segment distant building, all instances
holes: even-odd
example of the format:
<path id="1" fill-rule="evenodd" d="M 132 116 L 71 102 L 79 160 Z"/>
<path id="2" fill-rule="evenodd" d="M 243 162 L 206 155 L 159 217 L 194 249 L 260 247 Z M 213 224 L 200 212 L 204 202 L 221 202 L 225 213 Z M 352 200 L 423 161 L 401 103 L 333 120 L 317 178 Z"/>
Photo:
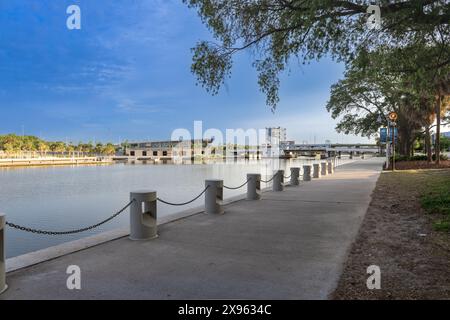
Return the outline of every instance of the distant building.
<path id="1" fill-rule="evenodd" d="M 286 128 L 278 127 L 270 127 L 266 129 L 266 135 L 265 137 L 266 141 L 262 145 L 264 149 L 263 154 L 266 157 L 278 157 L 283 155 L 284 144 L 291 143 L 286 141 L 287 139 Z"/>
<path id="2" fill-rule="evenodd" d="M 442 135 L 448 138 L 450 138 L 450 132 L 446 132 L 442 133 Z"/>
<path id="3" fill-rule="evenodd" d="M 286 141 L 287 139 L 286 128 L 278 127 L 269 127 L 271 128 L 266 128 L 266 144 L 271 145 L 274 141 L 278 143 L 279 144 Z"/>
<path id="4" fill-rule="evenodd" d="M 281 141 L 279 145 L 280 145 L 281 152 L 282 151 L 283 151 L 290 148 L 291 147 L 295 145 L 295 141 Z"/>
<path id="5" fill-rule="evenodd" d="M 125 155 L 132 157 L 165 158 L 167 159 L 175 157 L 193 157 L 195 154 L 195 148 L 205 148 L 212 140 L 185 140 L 183 141 L 167 141 L 147 142 L 131 143 L 126 147 L 125 151 Z"/>

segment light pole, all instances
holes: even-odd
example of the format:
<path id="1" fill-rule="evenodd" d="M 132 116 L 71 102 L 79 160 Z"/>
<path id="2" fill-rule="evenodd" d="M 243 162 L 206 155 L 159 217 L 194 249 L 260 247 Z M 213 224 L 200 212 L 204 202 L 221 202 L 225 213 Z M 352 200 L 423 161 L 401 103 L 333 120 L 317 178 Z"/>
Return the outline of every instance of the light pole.
<path id="1" fill-rule="evenodd" d="M 386 162 L 385 169 L 387 170 L 389 167 L 390 160 L 389 149 L 389 143 L 390 143 L 388 138 L 389 132 L 389 120 L 387 116 L 381 113 L 378 116 L 377 122 L 383 127 L 387 124 L 386 133 L 386 141 L 385 139 L 386 149 L 385 151 L 386 155 Z M 381 132 L 380 135 L 380 144 L 382 143 L 381 138 Z"/>
<path id="2" fill-rule="evenodd" d="M 396 124 L 395 122 L 391 122 L 391 128 L 393 128 L 392 137 L 393 154 L 392 169 L 392 171 L 395 171 L 395 134 Z"/>
<path id="3" fill-rule="evenodd" d="M 392 145 L 392 155 L 393 159 L 392 164 L 392 171 L 395 171 L 395 142 L 396 134 L 395 136 L 396 130 L 396 122 L 398 118 L 398 116 L 396 112 L 390 112 L 387 116 L 383 114 L 380 113 L 377 120 L 380 125 L 383 124 L 383 116 L 385 120 L 384 124 L 385 123 L 387 123 L 387 130 L 386 135 L 389 136 L 392 134 L 392 138 L 391 142 L 390 139 L 386 138 L 386 170 L 389 166 L 389 155 L 389 143 L 393 144 Z"/>
<path id="4" fill-rule="evenodd" d="M 388 114 L 389 122 L 389 127 L 392 128 L 392 138 L 393 154 L 392 171 L 395 171 L 395 147 L 396 129 L 396 122 L 398 118 L 398 114 L 396 112 L 392 112 Z"/>

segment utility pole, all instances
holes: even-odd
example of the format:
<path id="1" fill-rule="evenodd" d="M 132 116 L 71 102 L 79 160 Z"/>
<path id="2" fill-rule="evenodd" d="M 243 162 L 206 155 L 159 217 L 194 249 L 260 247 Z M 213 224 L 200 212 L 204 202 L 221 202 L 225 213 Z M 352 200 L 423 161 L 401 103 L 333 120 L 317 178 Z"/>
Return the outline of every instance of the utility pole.
<path id="1" fill-rule="evenodd" d="M 395 125 L 392 126 L 393 130 L 392 138 L 393 152 L 393 160 L 392 171 L 395 171 L 395 127 L 396 129 Z"/>

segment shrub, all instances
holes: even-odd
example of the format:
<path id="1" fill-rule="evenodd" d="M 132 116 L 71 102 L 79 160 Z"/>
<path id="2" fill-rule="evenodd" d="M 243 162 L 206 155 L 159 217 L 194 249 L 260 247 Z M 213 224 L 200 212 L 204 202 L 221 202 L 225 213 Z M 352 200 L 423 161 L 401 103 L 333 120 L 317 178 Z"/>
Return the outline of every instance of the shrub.
<path id="1" fill-rule="evenodd" d="M 428 159 L 429 158 L 425 155 L 418 155 L 411 157 L 411 160 L 414 161 L 427 161 Z"/>
<path id="2" fill-rule="evenodd" d="M 410 157 L 411 156 L 397 155 L 395 156 L 395 160 L 396 162 L 409 161 L 427 161 L 428 159 L 429 158 L 425 155 L 418 155 Z M 446 155 L 442 154 L 440 156 L 441 161 L 442 160 L 448 160 L 448 158 Z M 435 161 L 436 157 L 435 153 L 432 157 L 433 161 Z M 392 161 L 392 156 L 390 159 L 391 163 Z"/>
<path id="3" fill-rule="evenodd" d="M 448 159 L 447 155 L 443 154 L 441 154 L 440 157 L 441 160 L 448 160 Z M 434 153 L 432 157 L 433 161 L 437 160 L 436 159 L 436 155 Z"/>

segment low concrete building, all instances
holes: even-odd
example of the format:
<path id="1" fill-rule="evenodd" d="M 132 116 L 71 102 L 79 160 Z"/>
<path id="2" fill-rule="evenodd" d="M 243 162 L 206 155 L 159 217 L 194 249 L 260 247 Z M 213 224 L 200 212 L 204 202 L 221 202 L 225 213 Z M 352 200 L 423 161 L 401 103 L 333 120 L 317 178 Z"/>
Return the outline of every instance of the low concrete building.
<path id="1" fill-rule="evenodd" d="M 197 154 L 202 154 L 204 148 L 213 141 L 207 140 L 187 140 L 185 141 L 162 141 L 148 142 L 130 143 L 125 149 L 125 156 L 138 158 L 159 159 L 170 159 L 174 157 L 183 157 L 190 158 Z"/>

